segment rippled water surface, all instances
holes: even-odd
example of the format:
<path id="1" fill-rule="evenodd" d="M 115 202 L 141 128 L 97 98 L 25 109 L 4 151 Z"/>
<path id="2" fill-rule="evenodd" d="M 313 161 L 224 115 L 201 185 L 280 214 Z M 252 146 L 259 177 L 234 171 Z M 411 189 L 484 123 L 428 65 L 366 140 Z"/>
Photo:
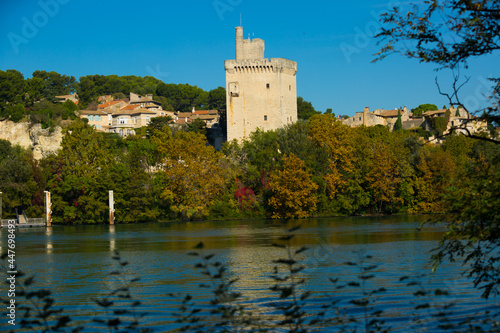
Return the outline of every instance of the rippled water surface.
<path id="1" fill-rule="evenodd" d="M 187 255 L 200 240 L 205 244 L 204 253 L 214 253 L 216 258 L 227 265 L 229 277 L 239 277 L 233 288 L 244 295 L 243 302 L 263 316 L 273 315 L 269 303 L 275 300 L 276 294 L 268 289 L 273 282 L 269 277 L 274 265 L 271 261 L 282 256 L 281 250 L 270 245 L 285 233 L 286 227 L 275 221 L 230 221 L 226 222 L 164 223 L 106 226 L 55 226 L 51 228 L 20 229 L 17 234 L 16 260 L 19 268 L 36 276 L 37 286 L 52 289 L 58 305 L 66 309 L 77 322 L 84 323 L 89 332 L 100 330 L 94 324 L 85 323 L 96 313 L 93 299 L 103 296 L 105 292 L 120 286 L 126 278 L 140 277 L 132 291 L 134 297 L 142 301 L 141 310 L 149 314 L 140 322 L 158 332 L 176 329 L 171 312 L 179 305 L 178 300 L 167 296 L 168 293 L 192 294 L 206 300 L 211 295 L 197 286 L 205 280 L 193 267 L 197 258 Z M 460 265 L 444 265 L 431 275 L 428 253 L 435 247 L 443 232 L 441 226 L 426 226 L 420 232 L 418 228 L 425 217 L 411 216 L 391 217 L 336 218 L 303 220 L 292 242 L 293 247 L 305 246 L 310 249 L 298 257 L 306 267 L 302 274 L 307 280 L 301 289 L 313 291 L 307 310 L 315 311 L 326 302 L 338 300 L 348 315 L 360 315 L 359 310 L 351 306 L 346 300 L 359 297 L 359 288 L 335 289 L 329 278 L 339 278 L 339 283 L 354 281 L 359 273 L 356 267 L 344 265 L 349 261 L 358 261 L 361 256 L 368 254 L 373 256 L 369 264 L 376 264 L 375 278 L 369 281 L 367 288 L 383 287 L 387 289 L 377 300 L 377 307 L 383 310 L 387 323 L 395 331 L 409 331 L 416 314 L 413 309 L 418 301 L 412 294 L 416 289 L 398 281 L 404 275 L 429 274 L 419 280 L 428 289 L 447 289 L 451 294 L 434 298 L 433 302 L 454 302 L 452 321 L 469 316 L 478 316 L 486 310 L 498 311 L 499 303 L 496 299 L 486 301 L 479 297 L 480 293 L 473 289 L 470 281 L 460 276 Z M 116 267 L 110 253 L 118 249 L 122 258 L 129 262 L 123 277 L 108 276 Z M 6 250 L 7 233 L 3 229 L 1 240 L 2 250 Z"/>

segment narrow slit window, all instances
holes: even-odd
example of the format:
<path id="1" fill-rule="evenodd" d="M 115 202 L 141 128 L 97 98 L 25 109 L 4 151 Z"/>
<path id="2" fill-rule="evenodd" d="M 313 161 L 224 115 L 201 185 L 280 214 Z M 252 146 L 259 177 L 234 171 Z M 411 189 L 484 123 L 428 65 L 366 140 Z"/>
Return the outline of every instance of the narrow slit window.
<path id="1" fill-rule="evenodd" d="M 268 82 L 266 85 L 267 90 L 268 89 L 270 88 L 270 84 Z"/>
<path id="2" fill-rule="evenodd" d="M 267 121 L 267 115 L 264 115 L 264 121 Z"/>

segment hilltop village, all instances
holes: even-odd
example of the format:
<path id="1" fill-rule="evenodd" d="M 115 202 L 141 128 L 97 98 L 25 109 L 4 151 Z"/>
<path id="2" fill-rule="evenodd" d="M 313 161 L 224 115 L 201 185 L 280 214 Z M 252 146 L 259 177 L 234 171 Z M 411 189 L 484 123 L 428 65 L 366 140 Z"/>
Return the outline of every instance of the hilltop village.
<path id="1" fill-rule="evenodd" d="M 111 95 L 101 96 L 96 110 L 84 110 L 79 113 L 81 118 L 85 118 L 98 131 L 117 133 L 123 137 L 134 134 L 137 129 L 148 125 L 153 117 L 170 117 L 172 124 L 185 125 L 198 120 L 203 122 L 208 129 L 220 129 L 218 142 L 245 139 L 256 129 L 267 130 L 274 130 L 295 122 L 299 119 L 298 113 L 296 83 L 297 63 L 288 59 L 278 58 L 264 58 L 265 43 L 261 38 L 243 39 L 243 27 L 236 27 L 235 46 L 236 60 L 225 60 L 226 82 L 226 110 L 196 110 L 194 106 L 191 112 L 184 112 L 163 110 L 160 102 L 155 101 L 151 93 L 143 97 L 130 91 L 130 98 L 114 99 Z M 449 108 L 430 110 L 418 115 L 412 113 L 407 107 L 391 110 L 377 109 L 370 112 L 368 107 L 351 117 L 338 117 L 342 123 L 351 127 L 362 126 L 383 126 L 393 130 L 398 129 L 396 125 L 399 119 L 401 129 L 433 133 L 441 135 L 454 131 L 463 134 L 473 134 L 479 132 L 487 132 L 487 123 L 477 119 L 462 108 Z M 439 128 L 433 119 L 439 117 L 446 120 L 446 126 Z M 61 101 L 72 100 L 77 102 L 75 94 L 66 96 L 57 96 Z M 434 135 L 430 134 L 425 138 L 434 140 Z M 222 112 L 226 116 L 221 118 Z"/>

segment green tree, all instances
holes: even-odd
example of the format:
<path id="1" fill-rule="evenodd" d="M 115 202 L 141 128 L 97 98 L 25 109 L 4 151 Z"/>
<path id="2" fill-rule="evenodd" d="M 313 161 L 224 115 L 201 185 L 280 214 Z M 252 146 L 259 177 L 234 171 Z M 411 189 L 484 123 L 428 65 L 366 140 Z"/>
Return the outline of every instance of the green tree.
<path id="1" fill-rule="evenodd" d="M 208 93 L 208 108 L 210 109 L 219 110 L 226 109 L 226 89 L 223 87 L 218 86 L 218 88 L 210 90 Z"/>
<path id="2" fill-rule="evenodd" d="M 1 117 L 8 118 L 10 114 L 4 112 L 8 105 L 14 105 L 23 103 L 25 94 L 25 88 L 24 90 L 25 83 L 23 75 L 19 71 L 15 70 L 10 70 L 4 71 L 0 70 L 0 107 Z"/>
<path id="3" fill-rule="evenodd" d="M 28 215 L 32 212 L 31 207 L 33 203 L 34 195 L 37 191 L 37 184 L 33 176 L 31 165 L 32 154 L 19 146 L 12 147 L 9 141 L 0 140 L 0 190 L 3 194 L 3 217 L 14 217 L 14 208 L 20 206 L 27 210 Z"/>
<path id="4" fill-rule="evenodd" d="M 163 110 L 172 111 L 174 111 L 174 107 L 172 106 L 167 98 L 163 96 L 154 96 L 154 100 L 160 102 Z"/>
<path id="5" fill-rule="evenodd" d="M 427 111 L 434 111 L 438 110 L 438 107 L 436 105 L 432 104 L 422 104 L 417 107 L 411 110 L 413 114 L 414 117 L 422 117 L 423 113 L 424 113 Z"/>
<path id="6" fill-rule="evenodd" d="M 204 108 L 208 107 L 208 93 L 201 89 L 196 86 L 192 86 L 188 84 L 168 84 L 160 82 L 157 87 L 156 94 L 160 96 L 166 97 L 169 102 L 173 107 L 175 111 L 187 112 L 191 111 L 193 107 Z"/>
<path id="7" fill-rule="evenodd" d="M 36 77 L 32 77 L 34 78 L 28 79 L 25 82 L 25 88 L 27 95 L 28 104 L 26 105 L 33 105 L 33 103 L 40 101 L 43 97 L 45 95 L 43 95 L 45 87 L 45 83 L 42 78 Z"/>
<path id="8" fill-rule="evenodd" d="M 43 96 L 53 102 L 58 101 L 53 97 L 60 95 L 66 95 L 71 93 L 75 91 L 76 83 L 76 79 L 72 76 L 62 75 L 54 71 L 49 72 L 38 70 L 32 73 L 33 78 L 38 78 L 43 80 L 44 82 Z"/>
<path id="9" fill-rule="evenodd" d="M 148 137 L 152 136 L 154 134 L 154 130 L 161 131 L 170 131 L 169 124 L 173 123 L 172 122 L 172 117 L 168 116 L 163 116 L 165 117 L 156 117 L 152 118 L 147 126 Z"/>
<path id="10" fill-rule="evenodd" d="M 491 143 L 485 142 L 488 149 L 481 149 L 475 159 L 446 190 L 443 200 L 444 204 L 451 215 L 447 216 L 448 230 L 433 257 L 436 266 L 446 260 L 452 261 L 463 260 L 468 264 L 465 271 L 468 276 L 473 278 L 475 287 L 482 289 L 484 297 L 500 294 L 499 286 L 500 272 L 498 250 L 500 246 L 500 195 L 500 150 L 498 146 Z"/>
<path id="11" fill-rule="evenodd" d="M 276 131 L 264 131 L 257 129 L 256 131 L 251 133 L 248 139 L 243 141 L 241 152 L 243 155 L 243 166 L 246 176 L 245 182 L 253 189 L 260 194 L 267 189 L 268 185 L 269 176 L 276 168 L 281 163 L 282 157 L 277 140 L 277 135 Z"/>
<path id="12" fill-rule="evenodd" d="M 187 131 L 189 132 L 193 132 L 201 134 L 205 136 L 206 138 L 207 131 L 206 122 L 199 118 L 196 118 L 196 119 L 187 125 Z"/>
<path id="13" fill-rule="evenodd" d="M 394 126 L 394 131 L 401 131 L 403 129 L 401 116 L 401 112 L 398 108 L 398 117 L 396 122 Z"/>
<path id="14" fill-rule="evenodd" d="M 321 112 L 315 110 L 311 102 L 306 101 L 301 97 L 297 97 L 297 114 L 299 119 L 307 120 L 308 119 L 313 116 L 317 114 L 320 114 Z"/>
<path id="15" fill-rule="evenodd" d="M 53 217 L 54 223 L 76 224 L 87 223 L 101 223 L 106 221 L 108 210 L 107 203 L 109 190 L 114 190 L 114 179 L 113 174 L 117 174 L 116 162 L 117 158 L 109 152 L 109 143 L 103 133 L 96 133 L 92 127 L 81 121 L 76 121 L 65 129 L 60 151 L 58 155 L 50 160 L 46 171 L 52 175 L 47 185 L 52 188 L 53 210 Z"/>

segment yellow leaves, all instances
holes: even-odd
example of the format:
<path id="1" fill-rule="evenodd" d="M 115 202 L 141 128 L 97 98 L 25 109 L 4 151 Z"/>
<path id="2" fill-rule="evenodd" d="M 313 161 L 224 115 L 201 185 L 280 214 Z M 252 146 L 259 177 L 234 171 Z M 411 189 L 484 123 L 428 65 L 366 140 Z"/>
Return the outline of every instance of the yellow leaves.
<path id="1" fill-rule="evenodd" d="M 180 214 L 182 218 L 190 219 L 195 218 L 202 218 L 208 214 L 208 207 L 214 199 L 218 198 L 222 194 L 226 184 L 223 155 L 214 151 L 213 147 L 207 146 L 203 135 L 192 132 L 179 132 L 166 147 L 169 147 L 167 151 L 168 158 L 164 161 L 164 170 L 166 177 L 167 186 L 163 193 L 163 197 L 172 202 L 172 211 Z"/>
<path id="2" fill-rule="evenodd" d="M 352 166 L 351 162 L 354 149 L 354 145 L 351 130 L 348 126 L 344 125 L 331 114 L 324 114 L 322 115 L 315 115 L 309 119 L 310 126 L 309 133 L 310 138 L 318 145 L 326 147 L 329 153 L 332 162 L 342 166 L 343 170 L 349 170 Z"/>
<path id="3" fill-rule="evenodd" d="M 315 115 L 309 119 L 310 125 L 309 135 L 312 141 L 318 145 L 325 147 L 328 152 L 330 157 L 328 174 L 324 176 L 330 198 L 332 199 L 345 188 L 347 184 L 346 175 L 354 171 L 354 166 L 356 162 L 357 158 L 355 153 L 356 149 L 356 140 L 359 136 L 356 130 L 344 125 L 331 114 L 326 114 L 322 115 Z"/>
<path id="4" fill-rule="evenodd" d="M 326 182 L 329 193 L 329 197 L 334 200 L 335 195 L 343 190 L 344 187 L 346 186 L 347 182 L 336 166 L 335 163 L 330 162 L 330 170 L 329 174 L 325 175 L 324 178 L 325 182 Z"/>
<path id="5" fill-rule="evenodd" d="M 304 218 L 309 216 L 311 212 L 316 210 L 317 199 L 315 193 L 318 187 L 311 179 L 311 175 L 304 162 L 293 154 L 284 158 L 283 170 L 277 170 L 271 175 L 269 185 L 272 191 L 272 196 L 268 203 L 273 208 L 272 218 Z"/>
<path id="6" fill-rule="evenodd" d="M 373 151 L 373 157 L 371 158 L 370 169 L 366 176 L 368 187 L 373 193 L 373 199 L 379 206 L 379 213 L 382 209 L 382 205 L 385 203 L 403 202 L 396 192 L 397 186 L 400 182 L 397 160 L 396 156 L 391 151 L 389 146 L 382 142 L 374 144 Z"/>

